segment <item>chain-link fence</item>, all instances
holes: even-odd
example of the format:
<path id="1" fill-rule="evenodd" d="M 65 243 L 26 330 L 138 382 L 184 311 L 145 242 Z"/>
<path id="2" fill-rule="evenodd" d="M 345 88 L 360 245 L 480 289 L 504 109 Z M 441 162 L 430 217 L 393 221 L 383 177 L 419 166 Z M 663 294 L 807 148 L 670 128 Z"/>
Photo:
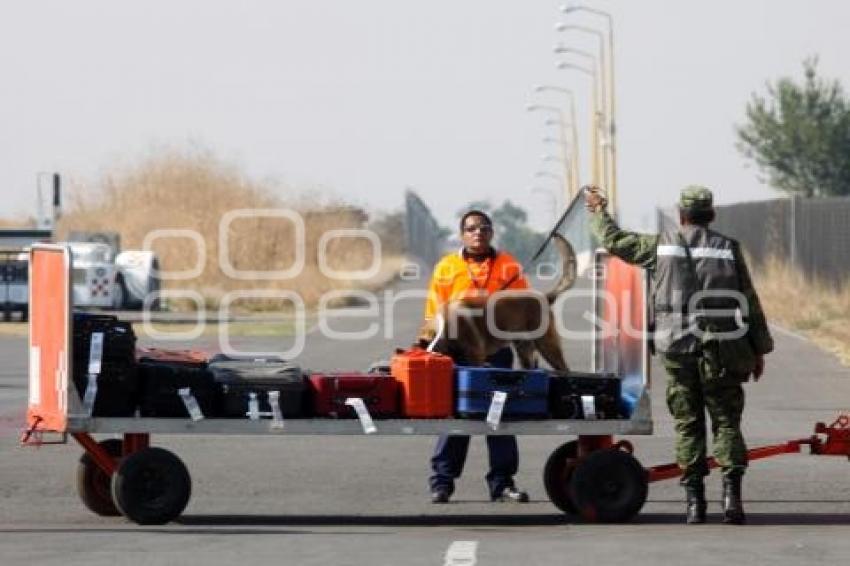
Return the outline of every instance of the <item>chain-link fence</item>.
<path id="1" fill-rule="evenodd" d="M 794 198 L 742 203 L 716 207 L 717 217 L 711 228 L 740 241 L 744 249 L 756 265 L 772 257 L 787 261 L 808 276 L 822 281 L 840 285 L 850 280 L 850 197 L 809 198 L 795 197 Z M 667 211 L 659 211 L 659 229 L 669 229 L 678 225 L 678 221 Z"/>
<path id="2" fill-rule="evenodd" d="M 406 249 L 408 253 L 418 258 L 428 266 L 433 266 L 439 259 L 443 253 L 444 241 L 440 227 L 430 210 L 418 195 L 409 189 L 406 193 Z"/>

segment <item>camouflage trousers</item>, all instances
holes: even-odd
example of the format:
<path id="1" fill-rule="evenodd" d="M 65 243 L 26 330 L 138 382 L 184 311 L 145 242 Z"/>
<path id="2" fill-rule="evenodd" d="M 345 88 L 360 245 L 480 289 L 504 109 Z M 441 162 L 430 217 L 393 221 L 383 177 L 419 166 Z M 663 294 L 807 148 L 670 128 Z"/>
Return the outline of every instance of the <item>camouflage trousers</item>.
<path id="1" fill-rule="evenodd" d="M 681 484 L 685 486 L 699 484 L 709 472 L 706 460 L 707 441 L 706 422 L 706 410 L 710 416 L 713 439 L 713 454 L 722 471 L 724 476 L 743 475 L 747 465 L 747 449 L 740 427 L 745 401 L 742 379 L 729 375 L 703 355 L 674 355 L 668 354 L 661 357 L 668 374 L 666 397 L 668 408 L 675 422 L 676 440 L 676 460 L 683 473 Z"/>

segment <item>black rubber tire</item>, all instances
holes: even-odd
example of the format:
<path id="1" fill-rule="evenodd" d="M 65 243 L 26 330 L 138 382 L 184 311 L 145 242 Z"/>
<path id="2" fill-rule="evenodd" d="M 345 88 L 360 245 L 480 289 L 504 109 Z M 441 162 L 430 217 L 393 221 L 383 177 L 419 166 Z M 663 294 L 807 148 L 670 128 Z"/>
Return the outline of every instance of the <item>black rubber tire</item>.
<path id="1" fill-rule="evenodd" d="M 131 521 L 141 525 L 157 525 L 167 523 L 177 518 L 188 504 L 191 494 L 191 478 L 185 465 L 176 455 L 162 448 L 150 447 L 141 450 L 125 458 L 112 478 L 112 496 L 120 512 Z"/>
<path id="2" fill-rule="evenodd" d="M 572 515 L 577 514 L 578 511 L 569 494 L 570 481 L 577 462 L 578 445 L 576 441 L 570 441 L 557 448 L 549 457 L 546 462 L 543 473 L 543 481 L 545 490 L 551 502 L 564 513 Z"/>
<path id="3" fill-rule="evenodd" d="M 111 493 L 111 478 L 98 467 L 90 454 L 84 452 L 79 460 L 76 477 L 77 492 L 85 506 L 97 515 L 104 516 L 117 516 L 121 514 L 116 506 Z M 118 439 L 108 439 L 98 443 L 102 448 L 117 461 L 122 457 L 122 441 Z"/>
<path id="4" fill-rule="evenodd" d="M 615 448 L 595 451 L 579 462 L 573 473 L 570 484 L 570 496 L 581 517 L 586 521 L 612 523 L 629 521 L 640 511 L 646 500 L 648 492 L 648 473 L 631 454 Z"/>

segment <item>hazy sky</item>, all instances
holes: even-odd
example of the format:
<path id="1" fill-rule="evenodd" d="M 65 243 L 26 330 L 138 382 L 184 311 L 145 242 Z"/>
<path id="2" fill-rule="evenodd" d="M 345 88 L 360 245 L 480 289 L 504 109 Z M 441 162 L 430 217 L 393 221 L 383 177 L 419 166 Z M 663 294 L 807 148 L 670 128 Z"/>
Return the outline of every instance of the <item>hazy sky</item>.
<path id="1" fill-rule="evenodd" d="M 579 93 L 581 116 L 586 116 L 590 83 L 581 75 L 556 69 L 552 45 L 559 41 L 592 49 L 593 38 L 556 33 L 554 23 L 566 21 L 604 27 L 604 20 L 590 16 L 562 16 L 555 0 L 437 0 L 414 2 L 400 0 L 179 1 L 116 2 L 112 1 L 4 2 L 0 24 L 0 217 L 34 211 L 36 171 L 59 170 L 78 181 L 90 182 L 120 164 L 135 162 L 156 146 L 184 147 L 198 142 L 257 178 L 272 178 L 296 187 L 322 186 L 341 197 L 381 210 L 400 207 L 405 186 L 414 186 L 443 222 L 454 222 L 454 211 L 472 199 L 512 200 L 537 211 L 531 218 L 542 231 L 549 216 L 545 195 L 528 192 L 543 153 L 553 150 L 540 141 L 548 133 L 543 115 L 525 112 L 528 102 L 562 103 L 555 95 L 531 95 L 534 83 L 559 84 Z M 823 74 L 848 82 L 850 3 L 839 0 L 730 0 L 722 1 L 602 0 L 587 4 L 610 11 L 615 18 L 621 207 L 627 224 L 646 224 L 655 205 L 671 203 L 681 186 L 695 182 L 713 186 L 721 203 L 772 196 L 735 150 L 734 124 L 741 121 L 749 95 L 780 75 L 802 76 L 801 60 L 818 53 Z M 582 153 L 588 155 L 587 133 L 582 133 Z"/>

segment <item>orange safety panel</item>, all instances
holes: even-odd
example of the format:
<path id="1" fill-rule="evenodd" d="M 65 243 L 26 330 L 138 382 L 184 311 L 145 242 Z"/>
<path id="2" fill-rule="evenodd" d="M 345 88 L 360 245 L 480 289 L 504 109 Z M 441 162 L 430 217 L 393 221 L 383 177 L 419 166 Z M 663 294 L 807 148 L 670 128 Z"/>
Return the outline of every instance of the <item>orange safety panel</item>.
<path id="1" fill-rule="evenodd" d="M 597 371 L 614 371 L 623 376 L 641 376 L 647 371 L 646 314 L 645 280 L 642 269 L 626 263 L 613 256 L 606 256 L 603 263 L 605 270 L 601 312 L 603 333 L 602 340 L 602 359 Z"/>
<path id="2" fill-rule="evenodd" d="M 36 430 L 64 432 L 67 427 L 69 380 L 69 362 L 71 358 L 70 319 L 72 309 L 70 291 L 71 258 L 67 248 L 34 246 L 30 254 L 30 296 L 29 303 L 30 343 L 29 398 L 27 414 L 27 424 L 30 429 L 37 423 Z"/>

